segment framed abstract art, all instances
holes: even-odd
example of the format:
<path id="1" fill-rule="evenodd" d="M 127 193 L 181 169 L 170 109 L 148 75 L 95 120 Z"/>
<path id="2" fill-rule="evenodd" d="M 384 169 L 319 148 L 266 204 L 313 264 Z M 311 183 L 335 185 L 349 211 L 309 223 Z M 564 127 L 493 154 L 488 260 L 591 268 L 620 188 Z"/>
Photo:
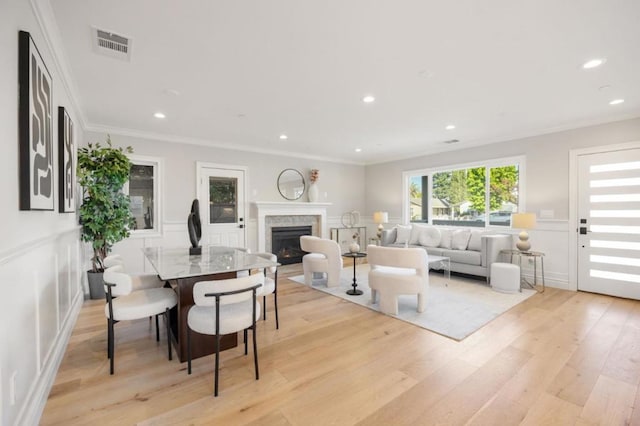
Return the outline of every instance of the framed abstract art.
<path id="1" fill-rule="evenodd" d="M 58 159 L 59 169 L 58 182 L 59 190 L 58 194 L 59 204 L 59 213 L 70 213 L 75 211 L 75 156 L 75 150 L 74 127 L 73 123 L 64 107 L 60 106 L 58 109 Z"/>
<path id="2" fill-rule="evenodd" d="M 19 58 L 18 63 L 19 97 L 19 202 L 20 210 L 54 210 L 54 181 L 52 140 L 53 126 L 52 78 L 36 46 L 28 32 L 19 31 Z"/>

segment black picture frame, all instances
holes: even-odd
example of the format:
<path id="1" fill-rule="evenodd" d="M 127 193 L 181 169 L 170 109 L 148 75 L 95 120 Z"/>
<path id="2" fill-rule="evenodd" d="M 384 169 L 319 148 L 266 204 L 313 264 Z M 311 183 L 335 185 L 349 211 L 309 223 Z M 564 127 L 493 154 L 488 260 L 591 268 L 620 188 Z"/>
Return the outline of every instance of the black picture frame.
<path id="1" fill-rule="evenodd" d="M 53 133 L 53 95 L 52 78 L 29 32 L 19 31 L 18 65 L 19 103 L 18 125 L 19 135 L 19 210 L 54 210 L 54 190 L 53 149 L 52 145 Z"/>
<path id="2" fill-rule="evenodd" d="M 59 165 L 58 184 L 59 188 L 58 195 L 60 213 L 70 213 L 75 212 L 75 167 L 76 163 L 75 156 L 76 148 L 75 143 L 74 124 L 64 106 L 58 106 L 58 161 Z"/>

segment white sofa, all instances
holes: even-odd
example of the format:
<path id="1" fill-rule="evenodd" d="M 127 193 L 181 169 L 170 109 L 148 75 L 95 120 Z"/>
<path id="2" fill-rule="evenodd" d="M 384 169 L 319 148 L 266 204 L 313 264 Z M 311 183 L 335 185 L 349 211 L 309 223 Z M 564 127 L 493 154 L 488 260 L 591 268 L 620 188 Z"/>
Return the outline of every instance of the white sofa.
<path id="1" fill-rule="evenodd" d="M 513 245 L 512 236 L 508 234 L 500 234 L 493 231 L 482 229 L 457 228 L 439 227 L 414 223 L 406 226 L 400 225 L 388 230 L 383 231 L 381 239 L 381 246 L 398 247 L 423 247 L 429 255 L 435 255 L 449 257 L 451 271 L 461 273 L 485 277 L 488 283 L 490 282 L 491 264 L 499 261 L 500 253 L 502 249 L 511 249 Z"/>

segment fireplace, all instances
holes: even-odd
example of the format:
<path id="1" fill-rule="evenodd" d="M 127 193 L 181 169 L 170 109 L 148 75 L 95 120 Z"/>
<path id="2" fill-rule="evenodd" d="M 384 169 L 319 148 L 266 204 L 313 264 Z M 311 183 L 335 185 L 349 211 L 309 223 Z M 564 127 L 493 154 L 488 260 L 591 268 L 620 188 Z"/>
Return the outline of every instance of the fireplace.
<path id="1" fill-rule="evenodd" d="M 276 254 L 278 258 L 278 262 L 283 265 L 288 264 L 300 263 L 305 252 L 300 249 L 300 236 L 305 235 L 312 235 L 312 226 L 289 226 L 287 227 L 272 227 L 272 253 Z"/>

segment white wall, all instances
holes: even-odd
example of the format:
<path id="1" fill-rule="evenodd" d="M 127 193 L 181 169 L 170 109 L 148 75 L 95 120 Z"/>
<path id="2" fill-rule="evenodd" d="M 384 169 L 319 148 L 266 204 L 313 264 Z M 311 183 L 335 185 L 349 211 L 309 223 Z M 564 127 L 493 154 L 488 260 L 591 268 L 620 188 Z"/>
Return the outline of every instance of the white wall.
<path id="1" fill-rule="evenodd" d="M 55 211 L 20 211 L 18 185 L 18 30 L 29 31 L 53 78 L 54 127 L 53 131 L 54 171 L 58 171 L 57 144 L 57 106 L 65 106 L 77 127 L 76 138 L 83 139 L 76 113 L 71 104 L 50 49 L 36 18 L 30 2 L 23 0 L 3 0 L 0 4 L 0 118 L 0 192 L 3 201 L 0 205 L 2 232 L 0 240 L 0 285 L 3 291 L 0 300 L 0 407 L 0 423 L 4 425 L 19 424 L 36 424 L 46 399 L 82 301 L 79 266 L 79 231 L 76 214 L 62 214 L 57 212 L 57 174 L 55 178 Z M 14 401 L 11 400 L 10 381 L 15 381 Z"/>
<path id="2" fill-rule="evenodd" d="M 389 212 L 391 225 L 402 221 L 402 172 L 521 155 L 526 156 L 526 187 L 525 202 L 527 211 L 536 213 L 539 219 L 541 210 L 552 210 L 555 216 L 552 220 L 538 219 L 537 227 L 529 232 L 534 249 L 545 253 L 545 274 L 548 285 L 575 290 L 577 284 L 568 282 L 569 232 L 576 232 L 569 229 L 569 151 L 573 149 L 640 141 L 640 118 L 635 119 L 497 143 L 369 166 L 366 169 L 366 211 L 385 210 Z"/>

